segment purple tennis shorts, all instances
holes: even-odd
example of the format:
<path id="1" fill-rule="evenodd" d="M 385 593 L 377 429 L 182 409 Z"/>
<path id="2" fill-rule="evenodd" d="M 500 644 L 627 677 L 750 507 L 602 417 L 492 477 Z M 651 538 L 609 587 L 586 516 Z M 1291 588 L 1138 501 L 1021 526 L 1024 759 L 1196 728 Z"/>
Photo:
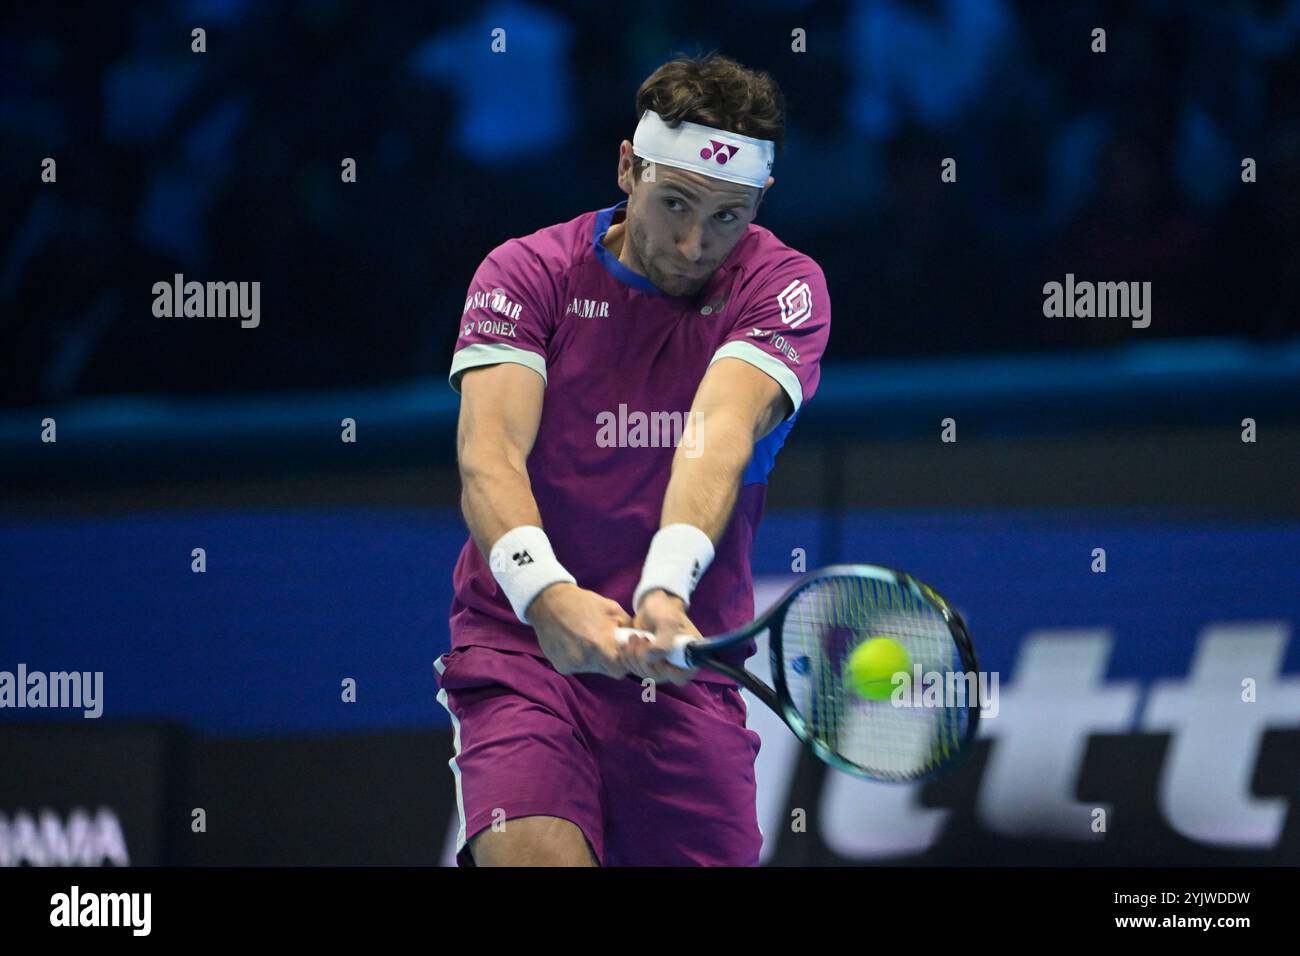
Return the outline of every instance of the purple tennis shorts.
<path id="1" fill-rule="evenodd" d="M 459 825 L 456 850 L 458 866 L 474 866 L 467 842 L 495 821 L 541 814 L 570 820 L 583 831 L 598 861 L 604 866 L 757 865 L 762 838 L 757 821 L 754 763 L 760 748 L 760 737 L 746 726 L 746 706 L 738 687 L 695 680 L 682 687 L 666 682 L 654 686 L 656 698 L 650 703 L 639 677 L 616 679 L 597 674 L 560 675 L 545 658 L 470 644 L 454 649 L 435 660 L 440 701 L 452 716 L 456 753 L 449 762 L 455 779 Z"/>

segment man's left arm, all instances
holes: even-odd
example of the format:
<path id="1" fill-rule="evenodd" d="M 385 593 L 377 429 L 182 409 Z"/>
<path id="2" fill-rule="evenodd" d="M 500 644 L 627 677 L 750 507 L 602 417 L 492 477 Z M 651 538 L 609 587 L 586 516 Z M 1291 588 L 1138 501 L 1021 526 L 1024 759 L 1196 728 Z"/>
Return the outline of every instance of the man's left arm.
<path id="1" fill-rule="evenodd" d="M 751 364 L 736 358 L 722 358 L 709 367 L 695 395 L 685 435 L 674 455 L 671 476 L 663 501 L 660 528 L 676 523 L 689 524 L 704 531 L 715 545 L 726 529 L 738 494 L 741 478 L 756 444 L 792 412 L 790 398 L 775 380 Z"/>
<path id="2" fill-rule="evenodd" d="M 727 308 L 734 318 L 697 388 L 685 433 L 674 455 L 670 479 L 662 506 L 660 528 L 651 541 L 631 608 L 637 627 L 655 634 L 653 645 L 634 639 L 625 658 L 633 672 L 683 683 L 694 674 L 663 662 L 678 633 L 699 633 L 686 616 L 692 591 L 708 569 L 729 522 L 756 443 L 793 416 L 816 391 L 820 377 L 820 363 L 829 338 L 831 311 L 825 276 L 813 261 L 797 253 L 776 261 L 759 263 L 745 289 Z"/>
<path id="3" fill-rule="evenodd" d="M 742 478 L 756 443 L 794 411 L 788 394 L 774 378 L 744 360 L 726 356 L 714 362 L 708 369 L 696 393 L 683 435 L 674 455 L 670 480 L 664 497 L 659 528 L 648 562 L 655 560 L 654 549 L 664 552 L 661 561 L 672 561 L 681 556 L 706 554 L 711 560 L 712 550 L 723 536 L 734 509 Z M 699 633 L 686 616 L 687 604 L 682 595 L 660 586 L 637 594 L 636 627 L 654 633 L 656 642 L 635 641 L 630 649 L 638 674 L 685 684 L 694 672 L 675 667 L 663 661 L 677 633 Z M 700 560 L 692 559 L 677 572 L 685 576 L 677 592 L 690 592 L 702 571 Z"/>

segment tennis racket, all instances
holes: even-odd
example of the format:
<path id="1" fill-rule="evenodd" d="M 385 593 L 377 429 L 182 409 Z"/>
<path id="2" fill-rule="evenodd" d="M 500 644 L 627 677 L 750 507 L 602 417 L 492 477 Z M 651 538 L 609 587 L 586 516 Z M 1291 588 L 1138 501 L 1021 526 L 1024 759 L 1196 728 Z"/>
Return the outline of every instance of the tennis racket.
<path id="1" fill-rule="evenodd" d="M 904 783 L 932 777 L 949 768 L 968 748 L 976 733 L 980 710 L 978 679 L 978 667 L 971 638 L 962 617 L 936 591 L 905 572 L 869 565 L 835 565 L 813 572 L 792 586 L 772 607 L 750 624 L 730 633 L 706 639 L 680 634 L 666 660 L 681 668 L 707 668 L 730 676 L 775 712 L 825 763 L 858 777 Z M 954 693 L 934 695 L 940 702 L 923 703 L 909 690 L 905 703 L 865 699 L 855 689 L 846 671 L 849 656 L 865 641 L 878 636 L 890 637 L 905 648 L 914 673 L 942 675 L 944 688 L 951 683 Z M 719 656 L 767 629 L 774 687 Z M 625 643 L 633 633 L 649 633 L 620 627 L 615 635 Z"/>

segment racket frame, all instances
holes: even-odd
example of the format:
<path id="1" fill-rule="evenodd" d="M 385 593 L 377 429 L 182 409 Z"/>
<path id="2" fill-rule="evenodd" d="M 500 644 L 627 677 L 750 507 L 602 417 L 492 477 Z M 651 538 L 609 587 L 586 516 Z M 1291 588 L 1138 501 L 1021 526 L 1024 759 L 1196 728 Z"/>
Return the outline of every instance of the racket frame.
<path id="1" fill-rule="evenodd" d="M 705 667 L 731 677 L 777 713 L 800 739 L 814 750 L 821 760 L 853 776 L 886 782 L 913 783 L 932 778 L 948 770 L 968 753 L 977 731 L 983 701 L 979 699 L 979 680 L 975 681 L 975 701 L 967 701 L 968 721 L 953 757 L 937 764 L 924 774 L 892 776 L 869 773 L 841 757 L 810 733 L 804 719 L 794 704 L 786 681 L 783 648 L 783 627 L 785 616 L 800 593 L 830 577 L 868 577 L 911 591 L 939 613 L 947 626 L 957 648 L 965 672 L 979 674 L 979 669 L 973 642 L 964 619 L 937 591 L 906 572 L 882 566 L 862 564 L 839 564 L 821 568 L 792 585 L 762 615 L 740 629 L 688 645 L 685 650 L 687 662 L 693 667 Z M 743 667 L 716 659 L 716 655 L 765 631 L 769 631 L 769 661 L 774 686 L 769 686 Z"/>

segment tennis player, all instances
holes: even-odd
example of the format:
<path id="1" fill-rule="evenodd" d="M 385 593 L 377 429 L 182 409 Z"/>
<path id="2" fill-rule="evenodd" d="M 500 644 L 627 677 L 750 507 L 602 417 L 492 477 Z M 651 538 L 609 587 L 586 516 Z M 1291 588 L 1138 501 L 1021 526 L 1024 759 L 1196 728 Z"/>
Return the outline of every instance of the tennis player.
<path id="1" fill-rule="evenodd" d="M 719 634 L 748 623 L 754 615 L 750 552 L 763 507 L 768 472 L 801 407 L 816 389 L 831 318 L 825 278 L 817 264 L 754 222 L 784 138 L 784 98 L 771 76 L 712 53 L 674 59 L 652 73 L 637 90 L 635 138 L 620 144 L 616 179 L 627 200 L 501 244 L 480 264 L 466 299 L 449 381 L 461 394 L 458 441 L 463 511 L 470 533 L 455 567 L 450 651 L 436 660 L 440 701 L 453 718 L 459 865 L 757 865 L 760 848 L 754 769 L 760 738 L 746 727 L 746 706 L 734 681 L 713 672 L 681 670 L 663 660 L 677 633 Z M 616 642 L 614 628 L 634 624 L 656 638 Z M 733 657 L 739 665 L 756 650 L 751 641 Z"/>

